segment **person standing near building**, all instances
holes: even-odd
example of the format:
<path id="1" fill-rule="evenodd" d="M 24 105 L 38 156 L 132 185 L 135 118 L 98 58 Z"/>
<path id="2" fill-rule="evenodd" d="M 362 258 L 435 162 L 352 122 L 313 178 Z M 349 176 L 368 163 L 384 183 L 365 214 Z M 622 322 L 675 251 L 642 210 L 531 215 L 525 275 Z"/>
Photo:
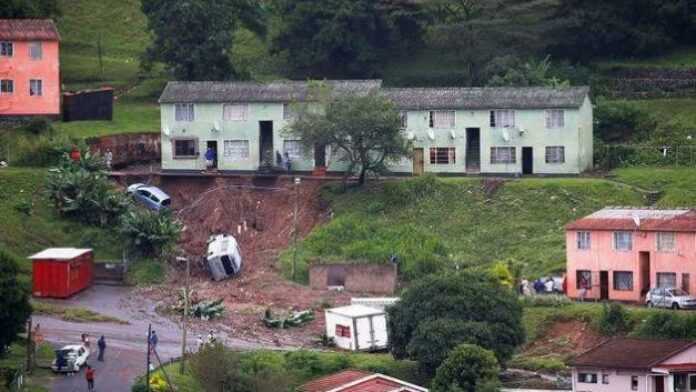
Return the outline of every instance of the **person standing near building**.
<path id="1" fill-rule="evenodd" d="M 90 365 L 86 365 L 85 377 L 87 382 L 89 392 L 93 392 L 94 390 L 94 385 L 95 373 L 94 369 L 92 369 Z"/>
<path id="2" fill-rule="evenodd" d="M 209 170 L 213 169 L 214 165 L 215 158 L 215 151 L 210 147 L 209 146 L 205 154 L 206 166 L 208 170 Z"/>
<path id="3" fill-rule="evenodd" d="M 110 171 L 112 168 L 113 153 L 112 152 L 110 149 L 107 149 L 105 154 L 104 155 L 105 164 L 106 164 L 108 170 Z"/>
<path id="4" fill-rule="evenodd" d="M 98 340 L 97 344 L 99 352 L 98 357 L 98 361 L 104 361 L 104 355 L 106 347 L 105 337 L 102 335 Z"/>

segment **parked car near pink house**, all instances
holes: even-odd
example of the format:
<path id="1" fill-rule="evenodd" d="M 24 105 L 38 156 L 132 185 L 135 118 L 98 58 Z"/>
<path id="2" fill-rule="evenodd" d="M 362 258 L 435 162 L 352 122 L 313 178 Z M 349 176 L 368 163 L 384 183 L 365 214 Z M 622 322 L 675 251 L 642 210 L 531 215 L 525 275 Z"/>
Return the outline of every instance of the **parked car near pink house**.
<path id="1" fill-rule="evenodd" d="M 571 361 L 572 373 L 572 392 L 687 392 L 696 390 L 696 342 L 681 340 L 660 340 L 613 338 L 578 356 Z"/>
<path id="2" fill-rule="evenodd" d="M 634 302 L 642 302 L 649 289 L 657 287 L 676 287 L 692 294 L 696 293 L 696 210 L 684 209 L 665 210 L 642 208 L 621 208 L 608 207 L 566 225 L 567 277 L 567 296 L 578 299 L 603 299 Z"/>

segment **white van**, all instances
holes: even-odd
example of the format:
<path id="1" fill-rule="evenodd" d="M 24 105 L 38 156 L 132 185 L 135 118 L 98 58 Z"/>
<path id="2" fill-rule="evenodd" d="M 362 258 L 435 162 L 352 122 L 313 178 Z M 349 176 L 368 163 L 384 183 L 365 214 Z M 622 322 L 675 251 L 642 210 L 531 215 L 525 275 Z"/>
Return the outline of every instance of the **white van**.
<path id="1" fill-rule="evenodd" d="M 218 234 L 210 237 L 208 241 L 207 255 L 206 258 L 209 270 L 214 280 L 219 281 L 230 277 L 239 273 L 241 267 L 242 261 L 237 242 L 232 235 Z"/>

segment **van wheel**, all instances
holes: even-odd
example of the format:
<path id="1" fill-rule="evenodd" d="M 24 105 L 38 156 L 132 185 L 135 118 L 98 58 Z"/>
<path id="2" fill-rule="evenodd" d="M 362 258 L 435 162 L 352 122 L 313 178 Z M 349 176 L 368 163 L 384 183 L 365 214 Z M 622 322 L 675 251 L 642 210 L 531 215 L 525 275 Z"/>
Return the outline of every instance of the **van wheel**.
<path id="1" fill-rule="evenodd" d="M 676 303 L 673 303 L 671 308 L 675 310 L 679 310 L 680 309 L 679 304 L 675 302 Z"/>

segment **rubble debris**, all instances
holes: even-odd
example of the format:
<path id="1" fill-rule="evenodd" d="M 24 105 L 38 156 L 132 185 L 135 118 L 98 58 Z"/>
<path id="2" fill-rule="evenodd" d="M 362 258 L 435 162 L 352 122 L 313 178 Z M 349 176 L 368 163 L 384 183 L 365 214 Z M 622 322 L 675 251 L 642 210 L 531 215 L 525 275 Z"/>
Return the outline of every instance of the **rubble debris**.
<path id="1" fill-rule="evenodd" d="M 293 312 L 288 317 L 273 318 L 272 312 L 270 308 L 267 307 L 263 321 L 267 328 L 278 328 L 283 329 L 293 327 L 297 327 L 314 320 L 314 311 L 308 310 Z"/>

